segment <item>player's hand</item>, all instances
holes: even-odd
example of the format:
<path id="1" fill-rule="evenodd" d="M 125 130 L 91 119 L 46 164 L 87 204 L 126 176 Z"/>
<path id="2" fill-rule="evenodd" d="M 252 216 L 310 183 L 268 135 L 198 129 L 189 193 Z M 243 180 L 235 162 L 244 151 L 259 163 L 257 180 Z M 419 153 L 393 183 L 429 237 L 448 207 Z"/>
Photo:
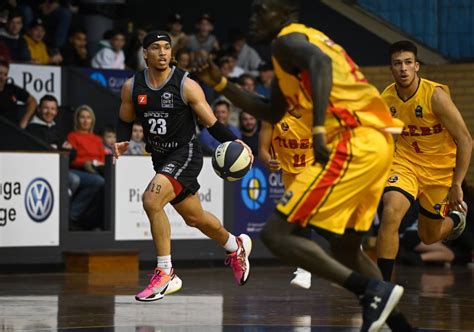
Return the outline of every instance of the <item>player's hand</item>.
<path id="1" fill-rule="evenodd" d="M 281 168 L 281 164 L 279 160 L 277 159 L 270 159 L 266 161 L 265 164 L 270 171 L 272 172 L 276 172 L 280 170 Z"/>
<path id="2" fill-rule="evenodd" d="M 128 140 L 127 142 L 118 142 L 114 144 L 113 163 L 114 165 L 116 162 L 116 161 L 119 157 L 121 155 L 128 149 L 129 144 Z"/>
<path id="3" fill-rule="evenodd" d="M 315 163 L 320 163 L 318 164 L 324 165 L 328 162 L 331 151 L 330 150 L 327 146 L 326 141 L 326 137 L 325 133 L 319 133 L 321 134 L 317 134 L 313 135 L 313 148 L 315 160 Z"/>
<path id="4" fill-rule="evenodd" d="M 251 164 L 253 164 L 254 158 L 251 148 L 245 143 L 242 140 L 238 139 L 234 141 L 236 142 L 243 145 L 247 150 L 251 158 Z"/>
<path id="5" fill-rule="evenodd" d="M 461 212 L 467 212 L 463 206 L 463 192 L 461 187 L 462 186 L 453 184 L 449 191 L 447 198 L 450 208 Z"/>
<path id="6" fill-rule="evenodd" d="M 193 56 L 193 60 L 190 66 L 192 74 L 193 73 L 203 82 L 207 85 L 213 87 L 217 85 L 221 80 L 223 75 L 219 68 L 213 61 L 209 53 L 205 51 L 201 50 L 194 53 Z"/>

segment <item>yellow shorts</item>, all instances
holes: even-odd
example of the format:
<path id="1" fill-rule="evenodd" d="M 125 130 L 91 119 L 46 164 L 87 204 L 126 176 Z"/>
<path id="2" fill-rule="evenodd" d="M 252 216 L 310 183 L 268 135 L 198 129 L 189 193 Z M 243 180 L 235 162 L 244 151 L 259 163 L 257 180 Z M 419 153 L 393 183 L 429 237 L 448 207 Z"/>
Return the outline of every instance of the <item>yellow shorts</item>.
<path id="1" fill-rule="evenodd" d="M 289 188 L 296 178 L 296 176 L 300 173 L 291 173 L 283 172 L 282 175 L 282 181 L 285 189 Z"/>
<path id="2" fill-rule="evenodd" d="M 453 172 L 448 170 L 441 170 L 421 168 L 407 162 L 400 163 L 394 160 L 386 185 L 385 192 L 390 191 L 398 191 L 405 195 L 412 204 L 418 198 L 420 207 L 420 213 L 429 218 L 434 219 L 443 219 L 449 211 L 447 197 L 452 179 Z M 434 185 L 430 179 L 437 179 Z"/>
<path id="3" fill-rule="evenodd" d="M 277 206 L 277 210 L 286 216 L 289 223 L 299 223 L 303 226 L 309 224 L 336 234 L 343 234 L 348 227 L 357 231 L 368 231 L 371 225 L 384 188 L 385 180 L 388 175 L 393 155 L 393 141 L 390 135 L 369 127 L 358 127 L 354 129 L 342 132 L 331 144 L 332 152 L 330 159 L 324 167 L 319 164 L 309 166 L 302 172 L 297 175 L 294 181 L 285 193 Z"/>

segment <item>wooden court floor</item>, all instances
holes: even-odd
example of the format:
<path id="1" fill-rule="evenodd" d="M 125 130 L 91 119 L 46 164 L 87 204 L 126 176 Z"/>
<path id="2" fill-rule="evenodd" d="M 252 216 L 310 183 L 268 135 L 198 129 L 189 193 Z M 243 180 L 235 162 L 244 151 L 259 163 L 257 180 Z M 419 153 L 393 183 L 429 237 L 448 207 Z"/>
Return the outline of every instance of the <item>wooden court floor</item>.
<path id="1" fill-rule="evenodd" d="M 136 331 L 145 332 L 188 331 L 357 331 L 361 323 L 360 309 L 356 300 L 349 292 L 313 277 L 312 289 L 308 290 L 293 289 L 288 286 L 294 269 L 287 267 L 254 267 L 248 283 L 241 287 L 234 284 L 230 270 L 226 268 L 180 268 L 178 263 L 177 272 L 184 282 L 182 290 L 159 301 L 148 303 L 135 302 L 133 295 L 148 281 L 150 271 L 142 271 L 139 276 L 115 273 L 103 274 L 43 273 L 0 273 L 0 331 Z M 406 288 L 400 307 L 410 320 L 423 331 L 474 331 L 474 269 L 433 267 L 425 268 L 399 267 L 397 279 Z"/>

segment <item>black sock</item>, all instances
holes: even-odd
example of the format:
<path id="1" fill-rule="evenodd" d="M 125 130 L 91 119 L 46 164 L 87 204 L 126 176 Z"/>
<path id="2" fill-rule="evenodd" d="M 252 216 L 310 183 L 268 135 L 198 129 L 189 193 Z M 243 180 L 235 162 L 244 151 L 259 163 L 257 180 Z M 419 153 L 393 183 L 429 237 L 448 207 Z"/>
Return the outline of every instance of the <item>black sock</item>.
<path id="1" fill-rule="evenodd" d="M 388 259 L 380 258 L 377 260 L 377 264 L 382 273 L 384 282 L 385 281 L 391 281 L 392 274 L 395 261 L 394 259 Z"/>
<path id="2" fill-rule="evenodd" d="M 457 214 L 451 212 L 447 215 L 453 220 L 453 229 L 457 227 L 461 220 L 460 221 L 460 216 Z"/>
<path id="3" fill-rule="evenodd" d="M 344 281 L 343 287 L 352 292 L 358 296 L 359 296 L 363 295 L 367 287 L 369 282 L 369 278 L 366 277 L 359 274 L 355 272 L 352 272 L 350 276 Z"/>
<path id="4" fill-rule="evenodd" d="M 392 312 L 392 314 L 387 318 L 386 322 L 390 329 L 394 332 L 407 332 L 414 331 L 413 327 L 410 324 L 403 314 L 400 312 Z"/>

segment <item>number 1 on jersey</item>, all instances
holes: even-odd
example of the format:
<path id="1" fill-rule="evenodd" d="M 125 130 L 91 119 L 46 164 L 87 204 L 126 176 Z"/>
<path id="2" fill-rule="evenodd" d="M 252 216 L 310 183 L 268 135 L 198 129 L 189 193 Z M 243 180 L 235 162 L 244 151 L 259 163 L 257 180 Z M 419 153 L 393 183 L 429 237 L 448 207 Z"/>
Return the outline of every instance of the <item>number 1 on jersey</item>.
<path id="1" fill-rule="evenodd" d="M 417 142 L 413 142 L 412 145 L 412 146 L 414 149 L 416 153 L 422 153 L 422 152 L 419 147 Z"/>

